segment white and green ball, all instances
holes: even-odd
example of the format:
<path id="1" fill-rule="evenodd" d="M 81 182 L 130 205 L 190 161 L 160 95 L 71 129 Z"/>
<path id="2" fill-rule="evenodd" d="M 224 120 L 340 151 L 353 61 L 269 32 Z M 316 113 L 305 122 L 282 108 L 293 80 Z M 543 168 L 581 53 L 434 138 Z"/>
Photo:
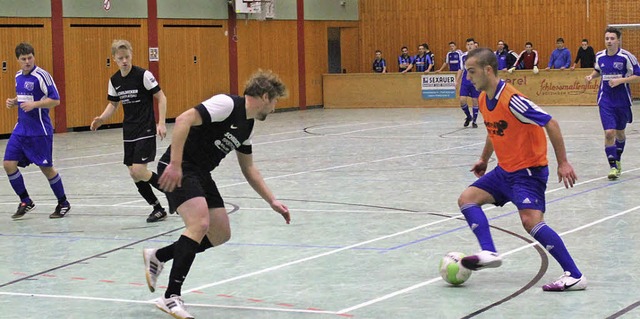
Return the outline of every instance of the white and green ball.
<path id="1" fill-rule="evenodd" d="M 441 259 L 439 268 L 441 277 L 448 283 L 454 285 L 460 285 L 470 278 L 472 271 L 462 266 L 460 262 L 465 255 L 459 252 L 449 252 Z"/>

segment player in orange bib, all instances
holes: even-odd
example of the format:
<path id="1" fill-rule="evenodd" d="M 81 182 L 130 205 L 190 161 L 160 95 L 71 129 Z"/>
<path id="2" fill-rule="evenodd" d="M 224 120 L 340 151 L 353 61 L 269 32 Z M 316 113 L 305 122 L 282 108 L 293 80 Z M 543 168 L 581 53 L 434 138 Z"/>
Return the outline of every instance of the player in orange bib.
<path id="1" fill-rule="evenodd" d="M 498 64 L 495 54 L 490 49 L 482 48 L 473 50 L 469 53 L 466 61 L 467 77 L 478 91 L 482 91 L 479 97 L 479 107 L 488 133 L 485 146 L 480 158 L 471 169 L 479 179 L 466 189 L 459 197 L 458 204 L 470 227 L 478 239 L 481 249 L 478 254 L 465 257 L 461 261 L 464 266 L 472 270 L 499 267 L 503 262 L 495 247 L 490 232 L 488 220 L 480 206 L 487 204 L 501 206 L 511 201 L 518 209 L 523 226 L 558 262 L 565 272 L 560 278 L 542 287 L 544 291 L 584 290 L 587 285 L 587 280 L 577 267 L 559 235 L 545 223 L 543 216 L 545 209 L 545 191 L 549 173 L 548 169 L 546 131 L 553 146 L 558 163 L 557 175 L 567 188 L 572 187 L 578 178 L 567 158 L 563 138 L 557 121 L 513 87 L 497 77 Z M 498 167 L 485 174 L 488 162 L 494 151 L 498 160 Z"/>

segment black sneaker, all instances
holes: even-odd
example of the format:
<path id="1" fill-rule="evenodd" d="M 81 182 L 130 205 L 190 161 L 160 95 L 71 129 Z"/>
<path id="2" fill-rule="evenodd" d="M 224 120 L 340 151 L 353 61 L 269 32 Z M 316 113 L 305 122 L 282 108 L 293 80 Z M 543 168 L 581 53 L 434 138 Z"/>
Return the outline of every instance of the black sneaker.
<path id="1" fill-rule="evenodd" d="M 154 209 L 148 217 L 146 221 L 149 223 L 161 221 L 166 219 L 167 218 L 167 214 L 165 210 L 163 209 Z"/>
<path id="2" fill-rule="evenodd" d="M 472 128 L 478 128 L 478 124 L 474 122 L 472 124 Z"/>
<path id="3" fill-rule="evenodd" d="M 18 219 L 22 217 L 28 212 L 34 209 L 35 205 L 32 200 L 30 203 L 21 202 L 18 207 L 16 213 L 15 213 L 10 217 L 13 219 Z"/>
<path id="4" fill-rule="evenodd" d="M 49 218 L 54 219 L 58 218 L 62 218 L 66 216 L 66 214 L 70 211 L 70 207 L 71 208 L 69 203 L 65 203 L 67 204 L 58 204 L 55 209 L 55 210 L 51 215 L 50 213 Z"/>
<path id="5" fill-rule="evenodd" d="M 468 127 L 472 119 L 470 118 L 466 118 L 463 125 L 464 127 Z"/>

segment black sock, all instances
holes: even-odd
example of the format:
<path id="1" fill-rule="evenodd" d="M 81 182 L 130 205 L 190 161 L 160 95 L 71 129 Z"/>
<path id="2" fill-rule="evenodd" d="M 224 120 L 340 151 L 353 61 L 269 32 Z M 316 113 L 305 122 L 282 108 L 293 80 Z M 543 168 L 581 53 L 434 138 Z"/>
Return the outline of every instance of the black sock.
<path id="1" fill-rule="evenodd" d="M 135 184 L 138 189 L 138 191 L 145 200 L 151 205 L 155 205 L 159 202 L 157 198 L 153 192 L 149 183 L 144 181 L 140 181 L 135 183 Z"/>
<path id="2" fill-rule="evenodd" d="M 166 262 L 174 258 L 174 251 L 176 243 L 175 241 L 174 243 L 159 249 L 156 252 L 156 258 L 161 262 Z"/>
<path id="3" fill-rule="evenodd" d="M 213 246 L 206 235 L 205 235 L 200 244 L 199 249 L 198 247 L 197 253 L 199 253 L 203 252 L 207 249 L 212 248 Z"/>
<path id="4" fill-rule="evenodd" d="M 186 277 L 194 260 L 200 244 L 193 240 L 183 235 L 182 235 L 175 244 L 174 249 L 174 259 L 170 274 L 168 287 L 165 293 L 165 298 L 170 298 L 171 295 L 181 295 L 181 288 Z"/>
<path id="5" fill-rule="evenodd" d="M 165 247 L 161 248 L 156 251 L 156 258 L 161 262 L 166 262 L 174 258 L 174 251 L 176 244 L 175 242 Z M 206 235 L 201 242 L 196 253 L 200 253 L 210 248 L 214 247 L 208 239 Z"/>
<path id="6" fill-rule="evenodd" d="M 149 184 L 158 190 L 164 193 L 164 191 L 160 188 L 158 180 L 159 180 L 159 176 L 154 172 L 152 172 L 152 175 L 148 182 Z"/>

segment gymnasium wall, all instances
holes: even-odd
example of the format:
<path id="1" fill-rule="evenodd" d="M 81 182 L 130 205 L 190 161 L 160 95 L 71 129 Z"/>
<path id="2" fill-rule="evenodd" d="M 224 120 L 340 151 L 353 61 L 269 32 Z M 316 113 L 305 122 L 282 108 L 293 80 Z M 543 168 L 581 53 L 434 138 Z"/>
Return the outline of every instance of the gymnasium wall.
<path id="1" fill-rule="evenodd" d="M 53 64 L 52 55 L 52 45 L 51 22 L 49 18 L 8 18 L 0 17 L 0 62 L 7 67 L 0 70 L 0 99 L 2 103 L 2 107 L 0 107 L 0 134 L 10 133 L 15 125 L 17 117 L 17 109 L 5 109 L 4 104 L 5 100 L 10 97 L 15 97 L 15 74 L 20 68 L 15 55 L 15 48 L 18 43 L 26 41 L 33 45 L 35 52 L 36 64 L 51 72 Z M 51 117 L 53 118 L 55 113 L 51 111 Z"/>
<path id="2" fill-rule="evenodd" d="M 417 53 L 417 46 L 424 42 L 428 43 L 431 49 L 436 55 L 436 64 L 439 69 L 449 48 L 448 43 L 452 41 L 456 42 L 459 49 L 466 51 L 464 44 L 466 38 L 472 37 L 479 42 L 481 47 L 488 47 L 494 50 L 499 39 L 505 41 L 511 49 L 519 53 L 523 50 L 526 42 L 530 40 L 540 55 L 540 68 L 546 67 L 558 37 L 563 37 L 566 47 L 570 49 L 574 59 L 583 38 L 587 38 L 596 52 L 604 48 L 604 32 L 607 22 L 606 6 L 609 1 L 605 0 L 572 1 L 568 0 L 510 0 L 488 1 L 465 0 L 455 1 L 428 1 L 428 10 L 424 0 L 362 0 L 360 6 L 361 71 L 370 72 L 375 50 L 380 49 L 387 60 L 391 71 L 398 71 L 397 59 L 402 46 L 407 46 L 413 56 Z M 629 2 L 639 2 L 635 0 L 623 0 Z"/>
<path id="3" fill-rule="evenodd" d="M 277 0 L 276 19 L 263 21 L 239 13 L 232 22 L 226 0 L 156 0 L 158 44 L 160 55 L 158 77 L 169 101 L 169 118 L 173 117 L 211 95 L 230 91 L 235 86 L 241 94 L 247 76 L 257 68 L 272 69 L 284 79 L 290 90 L 289 98 L 278 102 L 279 109 L 323 104 L 322 74 L 328 73 L 328 28 L 340 28 L 342 69 L 349 73 L 370 72 L 374 50 L 382 49 L 392 71 L 397 69 L 396 58 L 401 46 L 408 45 L 414 54 L 419 43 L 428 42 L 436 55 L 438 67 L 442 64 L 450 41 L 456 41 L 461 47 L 465 38 L 472 36 L 484 46 L 494 48 L 497 40 L 505 40 L 515 51 L 521 51 L 526 41 L 531 41 L 541 56 L 541 66 L 546 66 L 557 37 L 564 37 L 567 46 L 574 56 L 582 38 L 588 38 L 596 50 L 603 49 L 603 31 L 609 19 L 614 23 L 636 23 L 640 20 L 637 0 L 593 0 L 576 2 L 566 0 L 430 1 L 426 7 L 424 0 L 343 0 L 315 0 Z M 68 0 L 0 0 L 0 59 L 7 62 L 7 71 L 1 73 L 0 97 L 13 95 L 13 76 L 18 67 L 12 50 L 19 41 L 29 41 L 36 47 L 38 64 L 53 73 L 52 3 L 62 3 L 62 9 L 66 97 L 64 102 L 68 127 L 86 126 L 106 105 L 106 89 L 109 76 L 117 70 L 114 63 L 106 65 L 111 41 L 115 38 L 130 38 L 134 47 L 134 62 L 143 67 L 148 67 L 149 27 L 148 0 L 111 1 L 110 11 L 103 10 L 102 1 Z M 1 111 L 0 134 L 10 133 L 16 116 L 10 111 Z M 298 65 L 299 50 L 298 37 L 302 29 L 304 38 L 304 71 Z M 625 30 L 624 45 L 639 56 L 640 50 L 630 47 L 638 42 L 627 36 L 635 32 Z M 304 6 L 304 25 L 299 29 L 297 9 Z M 232 66 L 231 55 L 238 58 L 237 69 Z M 122 119 L 119 114 L 111 120 L 115 123 Z M 614 18 L 611 11 L 620 12 Z"/>
<path id="4" fill-rule="evenodd" d="M 258 68 L 273 70 L 280 75 L 289 88 L 289 97 L 280 101 L 277 108 L 288 108 L 322 104 L 321 74 L 327 73 L 327 26 L 349 26 L 348 39 L 357 39 L 358 0 L 346 0 L 343 6 L 339 0 L 304 0 L 305 14 L 305 46 L 319 50 L 305 49 L 306 66 L 305 81 L 299 81 L 298 50 L 297 0 L 277 0 L 277 17 L 263 22 L 243 14 L 236 15 L 235 28 L 231 28 L 227 0 L 189 0 L 187 6 L 183 0 L 157 0 L 157 32 L 159 55 L 157 76 L 168 100 L 168 118 L 174 118 L 182 112 L 214 94 L 230 92 L 233 83 L 240 94 L 244 90 L 245 79 Z M 112 1 L 108 11 L 104 9 L 102 1 L 68 0 L 28 0 L 22 1 L 0 0 L 0 50 L 0 58 L 8 63 L 6 71 L 1 73 L 0 96 L 7 97 L 14 95 L 14 75 L 18 68 L 13 51 L 17 43 L 28 40 L 36 49 L 37 64 L 53 74 L 53 41 L 63 40 L 65 81 L 64 116 L 67 128 L 86 127 L 106 106 L 107 83 L 110 76 L 117 71 L 117 65 L 111 59 L 110 46 L 113 39 L 126 38 L 132 43 L 134 50 L 133 63 L 148 69 L 149 31 L 148 0 Z M 62 36 L 58 35 L 53 40 L 52 21 L 52 2 L 62 5 Z M 0 112 L 0 134 L 10 133 L 15 123 L 17 110 Z M 358 69 L 357 41 L 351 40 L 343 63 L 351 70 Z M 238 63 L 237 69 L 230 69 L 231 43 L 235 46 Z M 300 83 L 304 83 L 307 95 L 304 103 L 300 103 Z M 120 123 L 123 117 L 121 112 L 117 112 L 108 123 Z M 232 71 L 236 75 L 237 83 L 233 82 Z"/>

